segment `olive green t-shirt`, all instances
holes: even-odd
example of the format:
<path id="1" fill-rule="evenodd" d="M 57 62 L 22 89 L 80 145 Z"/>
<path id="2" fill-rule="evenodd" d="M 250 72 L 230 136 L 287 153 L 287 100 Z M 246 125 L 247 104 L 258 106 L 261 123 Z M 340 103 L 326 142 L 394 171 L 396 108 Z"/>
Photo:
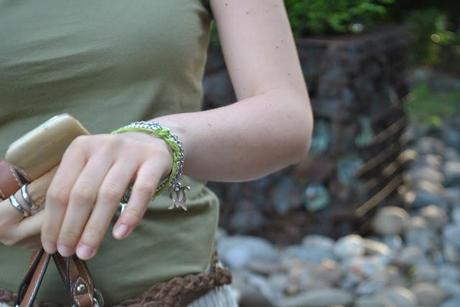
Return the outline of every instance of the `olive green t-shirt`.
<path id="1" fill-rule="evenodd" d="M 101 0 L 97 1 L 27 0 L 0 0 L 0 150 L 3 155 L 9 144 L 22 135 L 54 115 L 67 112 L 78 119 L 92 134 L 105 133 L 136 120 L 153 118 L 167 114 L 201 110 L 202 80 L 210 30 L 210 15 L 204 4 L 197 0 Z M 151 202 L 142 223 L 128 239 L 117 241 L 112 238 L 109 231 L 97 256 L 89 263 L 96 285 L 103 292 L 107 305 L 138 295 L 149 288 L 153 283 L 177 275 L 204 271 L 209 263 L 218 216 L 218 199 L 203 183 L 187 177 L 185 181 L 191 185 L 189 211 L 167 210 L 169 204 L 167 195 L 161 195 Z M 26 269 L 31 254 L 28 250 L 0 245 L 0 287 L 16 291 Z M 65 302 L 65 290 L 52 264 L 38 296 L 44 301 Z"/>

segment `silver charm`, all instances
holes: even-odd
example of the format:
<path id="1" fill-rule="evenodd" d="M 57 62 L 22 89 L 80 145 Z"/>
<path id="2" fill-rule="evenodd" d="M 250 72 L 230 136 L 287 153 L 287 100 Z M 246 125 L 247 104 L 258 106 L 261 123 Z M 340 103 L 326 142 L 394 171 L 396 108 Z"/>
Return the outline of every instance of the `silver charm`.
<path id="1" fill-rule="evenodd" d="M 169 196 L 173 203 L 168 207 L 168 209 L 181 208 L 185 211 L 187 211 L 186 203 L 187 199 L 186 196 L 186 191 L 191 190 L 190 186 L 184 185 L 186 186 L 182 186 L 180 182 L 177 182 L 173 187 L 169 195 Z"/>

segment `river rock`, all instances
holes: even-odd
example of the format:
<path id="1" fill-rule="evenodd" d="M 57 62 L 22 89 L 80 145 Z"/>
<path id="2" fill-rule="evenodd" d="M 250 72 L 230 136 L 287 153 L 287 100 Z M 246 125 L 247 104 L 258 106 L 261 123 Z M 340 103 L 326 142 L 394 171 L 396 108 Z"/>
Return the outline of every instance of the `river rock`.
<path id="1" fill-rule="evenodd" d="M 441 304 L 440 307 L 456 307 L 460 306 L 460 295 L 458 295 L 446 301 Z"/>
<path id="2" fill-rule="evenodd" d="M 415 296 L 417 300 L 417 304 L 420 306 L 439 306 L 447 297 L 447 293 L 442 289 L 436 285 L 431 283 L 423 282 L 421 283 L 417 283 L 412 286 L 411 291 Z"/>
<path id="3" fill-rule="evenodd" d="M 438 273 L 437 269 L 433 265 L 425 263 L 424 263 L 416 265 L 414 275 L 416 283 L 417 282 L 432 282 L 436 281 L 438 277 Z"/>
<path id="4" fill-rule="evenodd" d="M 386 302 L 390 302 L 392 307 L 416 307 L 416 298 L 412 292 L 408 289 L 403 287 L 390 287 L 385 289 L 381 292 L 377 294 L 377 298 L 381 300 Z"/>
<path id="5" fill-rule="evenodd" d="M 319 264 L 324 260 L 334 258 L 333 251 L 334 240 L 323 236 L 317 235 L 311 235 L 304 238 L 301 245 L 294 248 L 290 247 L 288 253 L 297 257 L 305 261 Z"/>
<path id="6" fill-rule="evenodd" d="M 414 245 L 419 247 L 423 250 L 426 251 L 430 250 L 436 246 L 439 242 L 436 234 L 433 230 L 429 228 L 428 224 L 424 218 L 419 216 L 413 216 L 408 224 L 407 229 L 404 235 L 405 240 L 408 245 Z"/>
<path id="7" fill-rule="evenodd" d="M 447 161 L 444 166 L 445 180 L 445 184 L 448 185 L 456 185 L 460 184 L 460 161 Z"/>
<path id="8" fill-rule="evenodd" d="M 409 219 L 409 215 L 404 209 L 397 207 L 393 206 L 389 206 L 380 209 L 374 218 L 373 223 L 373 228 L 375 232 L 381 235 L 394 235 L 401 234 L 405 228 L 407 224 Z"/>
<path id="9" fill-rule="evenodd" d="M 356 299 L 353 306 L 356 307 L 395 307 L 392 302 L 386 299 L 381 296 L 375 295 L 365 295 L 367 296 L 362 296 Z"/>
<path id="10" fill-rule="evenodd" d="M 429 205 L 420 210 L 420 216 L 424 218 L 426 221 L 428 226 L 433 229 L 437 230 L 445 226 L 448 221 L 448 218 L 446 213 L 445 210 L 437 206 L 433 205 Z"/>
<path id="11" fill-rule="evenodd" d="M 363 238 L 361 236 L 352 234 L 354 235 L 348 235 L 342 238 L 337 241 L 333 248 L 334 253 L 338 258 L 343 259 L 363 255 L 365 250 Z"/>
<path id="12" fill-rule="evenodd" d="M 453 224 L 449 224 L 444 228 L 443 233 L 443 238 L 446 244 L 450 244 L 455 247 L 455 248 L 460 249 L 460 239 L 459 241 L 460 235 L 460 225 Z"/>
<path id="13" fill-rule="evenodd" d="M 414 265 L 421 262 L 424 263 L 426 262 L 425 255 L 424 251 L 419 247 L 417 246 L 407 246 L 401 250 L 397 258 L 398 262 L 403 265 L 407 266 Z"/>
<path id="14" fill-rule="evenodd" d="M 276 264 L 279 260 L 279 255 L 277 250 L 267 241 L 261 238 L 246 236 L 235 236 L 231 237 L 227 237 L 218 242 L 218 250 L 222 261 L 230 267 L 230 268 L 239 269 L 246 267 L 250 262 L 259 260 L 265 262 L 273 261 Z"/>
<path id="15" fill-rule="evenodd" d="M 363 239 L 366 254 L 383 256 L 389 258 L 391 257 L 392 253 L 391 249 L 385 244 L 381 242 L 375 240 L 367 239 Z"/>
<path id="16" fill-rule="evenodd" d="M 302 293 L 295 296 L 290 297 L 286 298 L 281 302 L 280 306 L 289 307 L 315 307 L 341 305 L 349 305 L 353 300 L 353 296 L 347 291 L 340 289 L 332 288 L 327 289 L 321 289 L 313 291 L 307 292 Z"/>

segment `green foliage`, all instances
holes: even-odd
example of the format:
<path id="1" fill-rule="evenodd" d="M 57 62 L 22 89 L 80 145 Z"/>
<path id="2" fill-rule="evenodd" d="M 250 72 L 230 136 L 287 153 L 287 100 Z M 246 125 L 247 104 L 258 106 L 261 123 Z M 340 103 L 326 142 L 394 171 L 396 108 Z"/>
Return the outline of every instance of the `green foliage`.
<path id="1" fill-rule="evenodd" d="M 285 0 L 285 2 L 291 25 L 296 36 L 302 36 L 310 34 L 323 34 L 359 32 L 365 27 L 373 24 L 378 19 L 386 16 L 387 12 L 387 6 L 395 1 L 393 0 L 336 0 L 332 1 L 322 0 Z"/>
<path id="2" fill-rule="evenodd" d="M 413 87 L 411 90 L 408 101 L 406 105 L 406 109 L 411 119 L 428 124 L 439 126 L 445 119 L 450 117 L 455 114 L 456 109 L 460 106 L 460 90 L 441 92 L 431 90 L 427 85 L 420 84 Z"/>
<path id="3" fill-rule="evenodd" d="M 455 46 L 459 47 L 460 39 L 460 33 L 451 32 L 448 28 L 448 17 L 447 12 L 431 8 L 429 9 L 417 10 L 412 12 L 408 15 L 407 22 L 412 25 L 413 32 L 415 37 L 414 42 L 415 58 L 418 63 L 429 65 L 434 65 L 439 63 L 444 52 L 448 52 L 448 49 Z M 453 51 L 455 52 L 455 47 Z"/>

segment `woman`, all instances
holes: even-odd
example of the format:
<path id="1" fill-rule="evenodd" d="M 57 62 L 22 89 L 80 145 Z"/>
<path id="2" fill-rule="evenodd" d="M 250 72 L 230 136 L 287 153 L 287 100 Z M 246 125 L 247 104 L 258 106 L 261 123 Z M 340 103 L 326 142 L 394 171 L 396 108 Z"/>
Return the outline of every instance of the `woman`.
<path id="1" fill-rule="evenodd" d="M 16 290 L 31 252 L 21 247 L 42 246 L 49 253 L 57 252 L 65 256 L 75 255 L 89 262 L 90 269 L 109 306 L 142 293 L 154 282 L 175 276 L 204 270 L 209 263 L 213 240 L 207 237 L 191 244 L 185 228 L 170 228 L 180 242 L 164 246 L 155 227 L 155 210 L 169 200 L 164 195 L 149 202 L 159 182 L 170 173 L 172 160 L 167 144 L 161 139 L 137 132 L 109 135 L 111 130 L 140 119 L 151 119 L 168 128 L 182 141 L 185 155 L 184 180 L 192 189 L 187 194 L 192 204 L 206 204 L 212 212 L 216 211 L 217 199 L 204 185 L 206 181 L 242 181 L 255 179 L 299 161 L 306 154 L 312 128 L 312 119 L 308 96 L 282 0 L 211 0 L 209 4 L 197 0 L 137 1 L 108 0 L 68 2 L 49 0 L 39 2 L 0 0 L 0 144 L 3 152 L 13 140 L 55 114 L 68 112 L 78 119 L 94 134 L 76 139 L 68 148 L 47 190 L 44 211 L 23 220 L 7 201 L 0 203 L 0 241 L 9 246 L 0 246 L 0 288 Z M 211 15 L 216 22 L 227 65 L 238 100 L 230 106 L 200 112 L 202 93 L 201 83 L 210 31 Z M 40 300 L 58 302 L 64 300 L 55 271 L 44 282 Z M 135 182 L 126 208 L 109 231 L 112 219 L 130 181 Z M 160 246 L 179 250 L 161 259 L 155 258 Z M 201 225 L 215 230 L 215 217 Z M 184 220 L 190 219 L 186 213 L 175 211 Z M 189 231 L 197 231 L 196 223 Z"/>

